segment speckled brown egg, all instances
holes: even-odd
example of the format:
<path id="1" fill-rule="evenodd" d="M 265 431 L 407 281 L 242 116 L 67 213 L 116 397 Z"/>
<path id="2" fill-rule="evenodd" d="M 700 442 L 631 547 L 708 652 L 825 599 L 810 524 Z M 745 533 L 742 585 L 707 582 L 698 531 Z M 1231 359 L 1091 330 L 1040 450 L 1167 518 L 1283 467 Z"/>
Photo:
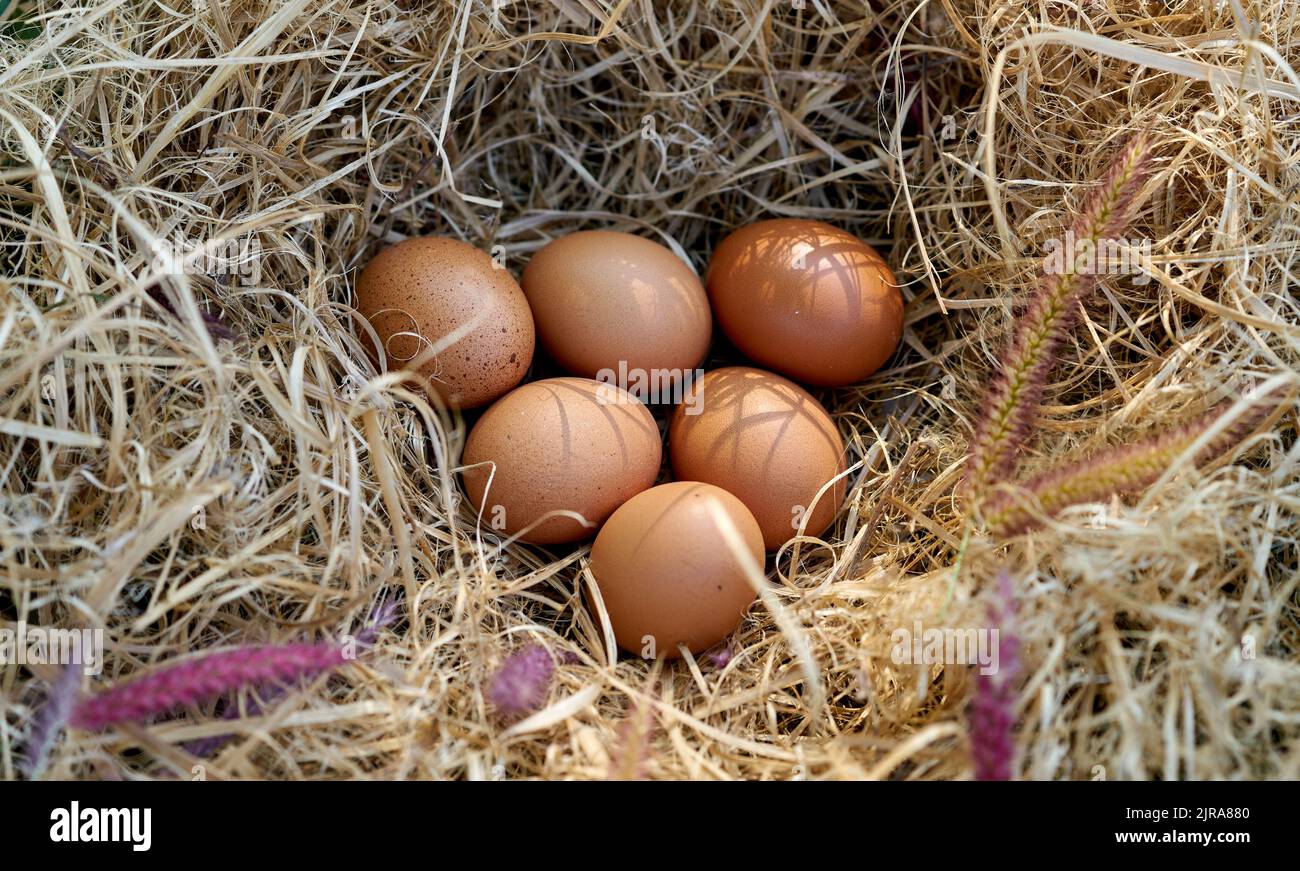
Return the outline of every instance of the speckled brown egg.
<path id="1" fill-rule="evenodd" d="M 467 492 L 485 528 L 505 536 L 520 534 L 520 540 L 543 545 L 587 539 L 626 500 L 654 484 L 662 459 L 661 433 L 646 406 L 620 388 L 588 379 L 567 377 L 532 382 L 516 389 L 493 404 L 473 427 L 463 451 L 464 479 Z M 550 511 L 573 511 L 587 522 L 559 515 L 543 519 Z"/>
<path id="2" fill-rule="evenodd" d="M 629 233 L 596 230 L 577 232 L 554 240 L 535 253 L 522 274 L 522 287 L 532 307 L 540 341 L 549 354 L 568 371 L 586 377 L 607 380 L 623 366 L 627 370 L 689 370 L 701 364 L 711 337 L 712 319 L 705 289 L 692 267 L 663 245 Z"/>
<path id="3" fill-rule="evenodd" d="M 846 231 L 818 221 L 775 218 L 744 226 L 724 238 L 715 250 L 707 274 L 708 293 L 718 324 L 736 346 L 754 361 L 804 383 L 826 386 L 846 385 L 863 380 L 881 367 L 894 353 L 902 337 L 904 305 L 896 280 L 888 265 L 872 247 Z"/>
<path id="4" fill-rule="evenodd" d="M 428 378 L 434 390 L 452 408 L 474 408 L 489 403 L 519 383 L 529 369 L 534 349 L 534 328 L 530 309 L 520 287 L 507 269 L 497 267 L 488 254 L 465 242 L 444 237 L 419 237 L 406 240 L 381 251 L 362 271 L 356 282 L 356 308 L 370 321 L 384 346 L 388 368 L 409 368 Z"/>
<path id="5" fill-rule="evenodd" d="M 627 500 L 605 523 L 591 549 L 591 570 L 619 646 L 640 656 L 679 658 L 679 642 L 696 654 L 716 644 L 735 629 L 756 596 L 742 559 L 727 542 L 719 515 L 726 517 L 738 535 L 738 543 L 760 573 L 763 565 L 763 537 L 754 516 L 735 496 L 715 486 L 698 482 L 675 482 L 653 487 Z M 588 604 L 597 612 L 588 590 Z"/>
<path id="6" fill-rule="evenodd" d="M 845 448 L 836 426 L 822 405 L 804 389 L 783 377 L 752 367 L 727 367 L 711 371 L 694 384 L 672 417 L 669 434 L 669 451 L 675 478 L 711 483 L 732 493 L 752 512 L 761 528 L 765 547 L 773 551 L 791 538 L 807 513 L 806 535 L 819 535 L 830 525 L 844 496 L 845 486 L 841 478 L 813 503 L 821 487 L 845 471 Z"/>

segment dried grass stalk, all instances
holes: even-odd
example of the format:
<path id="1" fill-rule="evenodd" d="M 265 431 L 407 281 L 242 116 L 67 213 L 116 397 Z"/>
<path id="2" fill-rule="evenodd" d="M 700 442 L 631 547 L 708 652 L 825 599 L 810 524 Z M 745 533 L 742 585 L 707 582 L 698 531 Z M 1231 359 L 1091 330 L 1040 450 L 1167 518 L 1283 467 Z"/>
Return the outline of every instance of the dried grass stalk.
<path id="1" fill-rule="evenodd" d="M 1196 420 L 1150 438 L 1102 451 L 1086 459 L 1064 464 L 1034 477 L 1021 486 L 1002 490 L 985 504 L 983 511 L 988 530 L 999 537 L 1020 533 L 1072 505 L 1107 500 L 1115 496 L 1142 491 L 1159 479 L 1225 415 L 1232 403 L 1225 403 Z M 1276 406 L 1267 402 L 1260 402 L 1204 443 L 1190 458 L 1191 465 L 1199 465 L 1214 459 L 1240 444 Z"/>
<path id="2" fill-rule="evenodd" d="M 1058 354 L 1073 329 L 1080 306 L 1098 282 L 1098 269 L 1076 270 L 1072 252 L 1064 268 L 1046 272 L 1017 321 L 1015 331 L 996 377 L 985 398 L 983 411 L 973 437 L 965 484 L 967 493 L 977 496 L 986 493 L 991 484 L 1013 477 L 1030 437 L 1049 375 L 1056 364 Z M 1150 171 L 1150 134 L 1145 131 L 1135 134 L 1112 161 L 1100 183 L 1080 211 L 1070 231 L 1084 251 L 1101 251 L 1103 241 L 1120 239 L 1138 203 L 1138 195 Z"/>

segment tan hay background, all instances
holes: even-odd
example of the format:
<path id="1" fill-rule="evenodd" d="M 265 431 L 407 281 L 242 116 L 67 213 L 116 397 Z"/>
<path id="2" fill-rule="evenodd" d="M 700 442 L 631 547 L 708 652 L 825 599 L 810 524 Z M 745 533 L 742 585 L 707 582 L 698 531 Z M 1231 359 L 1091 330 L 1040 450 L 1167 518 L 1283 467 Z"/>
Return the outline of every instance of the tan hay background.
<path id="1" fill-rule="evenodd" d="M 109 649 L 103 684 L 195 650 L 353 632 L 383 590 L 402 596 L 403 617 L 362 662 L 308 684 L 231 726 L 207 708 L 141 729 L 64 735 L 46 777 L 191 777 L 186 741 L 233 730 L 235 738 L 205 766 L 207 778 L 598 778 L 632 771 L 651 778 L 969 778 L 964 710 L 972 684 L 966 669 L 892 664 L 889 632 L 924 625 L 982 626 L 995 571 L 1015 572 L 1026 673 L 1020 697 L 1020 772 L 1030 778 L 1294 778 L 1300 775 L 1296 421 L 1291 407 L 1214 469 L 1180 468 L 1143 498 L 1083 507 L 1005 545 L 964 534 L 954 491 L 977 398 L 1043 251 L 1128 130 L 1151 123 L 1159 144 L 1154 192 L 1129 237 L 1150 242 L 1147 284 L 1107 278 L 1050 389 L 1040 438 L 1026 449 L 1025 469 L 1177 423 L 1250 383 L 1296 370 L 1300 340 L 1296 301 L 1300 14 L 1292 3 L 977 0 L 723 3 L 558 0 L 411 2 L 284 0 L 166 4 L 157 0 L 101 0 L 79 5 L 23 2 L 42 30 L 37 38 L 0 42 L 0 621 L 104 626 Z M 726 229 L 768 214 L 825 218 L 878 243 L 907 285 L 905 350 L 867 385 L 824 394 L 859 465 L 848 503 L 824 541 L 805 539 L 768 564 L 778 615 L 756 605 L 731 643 L 736 655 L 722 668 L 705 658 L 662 668 L 612 653 L 581 601 L 587 551 L 508 546 L 476 531 L 454 474 L 466 423 L 421 401 L 416 384 L 376 373 L 360 351 L 347 305 L 354 271 L 384 242 L 426 232 L 503 249 L 513 271 L 555 234 L 597 225 L 641 232 L 671 245 L 700 269 Z M 566 657 L 542 714 L 508 728 L 495 720 L 480 691 L 501 658 L 531 639 Z M 255 284 L 198 275 L 156 283 L 154 240 L 255 239 L 262 252 Z M 0 777 L 19 777 L 22 744 L 51 672 L 0 668 Z M 212 342 L 200 319 L 206 309 L 238 331 L 236 342 Z M 178 317 L 147 295 L 160 286 Z"/>

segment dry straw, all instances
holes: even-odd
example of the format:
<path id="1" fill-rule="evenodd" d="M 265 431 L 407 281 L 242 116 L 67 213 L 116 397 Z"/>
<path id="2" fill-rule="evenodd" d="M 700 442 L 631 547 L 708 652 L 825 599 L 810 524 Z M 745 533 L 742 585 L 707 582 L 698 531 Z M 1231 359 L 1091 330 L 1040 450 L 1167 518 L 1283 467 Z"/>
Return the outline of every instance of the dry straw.
<path id="1" fill-rule="evenodd" d="M 208 701 L 142 727 L 64 731 L 44 759 L 44 777 L 167 777 L 188 773 L 202 745 L 209 778 L 960 778 L 974 776 L 965 717 L 974 689 L 968 668 L 893 662 L 889 634 L 901 626 L 985 626 L 999 569 L 1016 577 L 1020 679 L 1012 696 L 1018 773 L 1037 778 L 1300 777 L 1300 637 L 1294 377 L 1300 346 L 1295 276 L 1300 24 L 1288 3 L 993 2 L 548 2 L 269 0 L 174 7 L 155 2 L 21 0 L 27 24 L 0 28 L 0 623 L 103 628 L 106 670 L 80 688 L 93 693 L 214 650 L 345 633 L 383 591 L 401 598 L 401 616 L 359 665 L 291 684 L 230 716 Z M 467 420 L 428 403 L 411 377 L 373 372 L 347 304 L 354 271 L 386 241 L 439 232 L 502 250 L 512 270 L 555 234 L 598 225 L 636 232 L 665 242 L 700 267 L 727 228 L 770 214 L 827 219 L 876 242 L 906 283 L 907 327 L 900 356 L 865 385 L 823 393 L 851 449 L 850 496 L 833 530 L 783 551 L 767 568 L 767 594 L 730 640 L 724 664 L 701 656 L 661 667 L 614 654 L 584 602 L 587 551 L 504 544 L 476 527 L 456 477 Z M 1014 538 L 970 535 L 958 490 L 981 397 L 1069 205 L 1084 201 L 1117 148 L 1137 129 L 1148 129 L 1160 181 L 1126 230 L 1140 274 L 1103 275 L 1077 312 L 1020 463 L 1025 476 L 1179 427 L 1244 384 L 1275 381 L 1286 401 L 1216 464 L 1175 463 L 1141 494 L 1075 505 Z M 0 667 L 0 777 L 23 776 L 23 752 L 57 669 Z M 512 653 L 535 643 L 555 656 L 543 707 L 507 725 L 485 695 L 491 676 Z M 253 254 L 254 272 L 199 266 L 202 252 Z M 173 246 L 192 274 L 162 275 Z"/>

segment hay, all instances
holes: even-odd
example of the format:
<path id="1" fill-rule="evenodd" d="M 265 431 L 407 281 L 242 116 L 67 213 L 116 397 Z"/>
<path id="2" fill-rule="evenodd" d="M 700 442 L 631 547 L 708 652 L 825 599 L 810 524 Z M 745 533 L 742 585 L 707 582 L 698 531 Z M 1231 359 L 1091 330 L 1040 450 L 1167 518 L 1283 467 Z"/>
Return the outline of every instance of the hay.
<path id="1" fill-rule="evenodd" d="M 1056 374 L 1025 470 L 1177 424 L 1249 383 L 1295 371 L 1300 344 L 1295 282 L 1300 25 L 1288 4 L 1088 2 L 724 3 L 266 1 L 169 4 L 100 0 L 81 7 L 25 0 L 26 26 L 2 30 L 0 73 L 0 624 L 103 626 L 111 681 L 195 650 L 354 632 L 381 594 L 400 596 L 404 616 L 361 661 L 224 721 L 211 706 L 137 730 L 66 734 L 52 754 L 46 777 L 191 777 L 188 742 L 231 731 L 235 737 L 204 764 L 207 778 L 601 778 L 612 772 L 659 778 L 968 778 L 969 669 L 892 663 L 890 632 L 915 625 L 981 626 L 999 568 L 1015 575 L 1025 676 L 1019 696 L 1021 776 L 1037 778 L 1294 778 L 1300 775 L 1300 640 L 1295 412 L 1291 407 L 1214 468 L 1179 468 L 1140 499 L 1080 507 L 1008 544 L 970 535 L 954 492 L 979 394 L 1045 247 L 1128 130 L 1150 124 L 1157 144 L 1156 190 L 1129 235 L 1151 243 L 1141 268 L 1155 280 L 1106 279 Z M 803 539 L 768 564 L 770 590 L 733 638 L 730 658 L 657 666 L 615 654 L 582 603 L 587 551 L 505 546 L 476 530 L 455 475 L 466 422 L 422 401 L 417 383 L 372 371 L 347 309 L 354 270 L 387 241 L 438 232 L 502 250 L 512 270 L 555 234 L 601 225 L 661 239 L 701 268 L 724 230 L 770 214 L 828 219 L 877 244 L 907 284 L 904 351 L 864 386 L 824 393 L 858 464 L 846 508 L 822 541 Z M 482 697 L 493 668 L 526 641 L 544 644 L 559 662 L 545 709 L 518 723 L 499 723 Z M 52 668 L 0 669 L 0 776 L 13 778 Z M 158 278 L 154 243 L 181 238 L 214 249 L 255 239 L 258 276 Z M 238 336 L 222 341 L 207 312 Z"/>

